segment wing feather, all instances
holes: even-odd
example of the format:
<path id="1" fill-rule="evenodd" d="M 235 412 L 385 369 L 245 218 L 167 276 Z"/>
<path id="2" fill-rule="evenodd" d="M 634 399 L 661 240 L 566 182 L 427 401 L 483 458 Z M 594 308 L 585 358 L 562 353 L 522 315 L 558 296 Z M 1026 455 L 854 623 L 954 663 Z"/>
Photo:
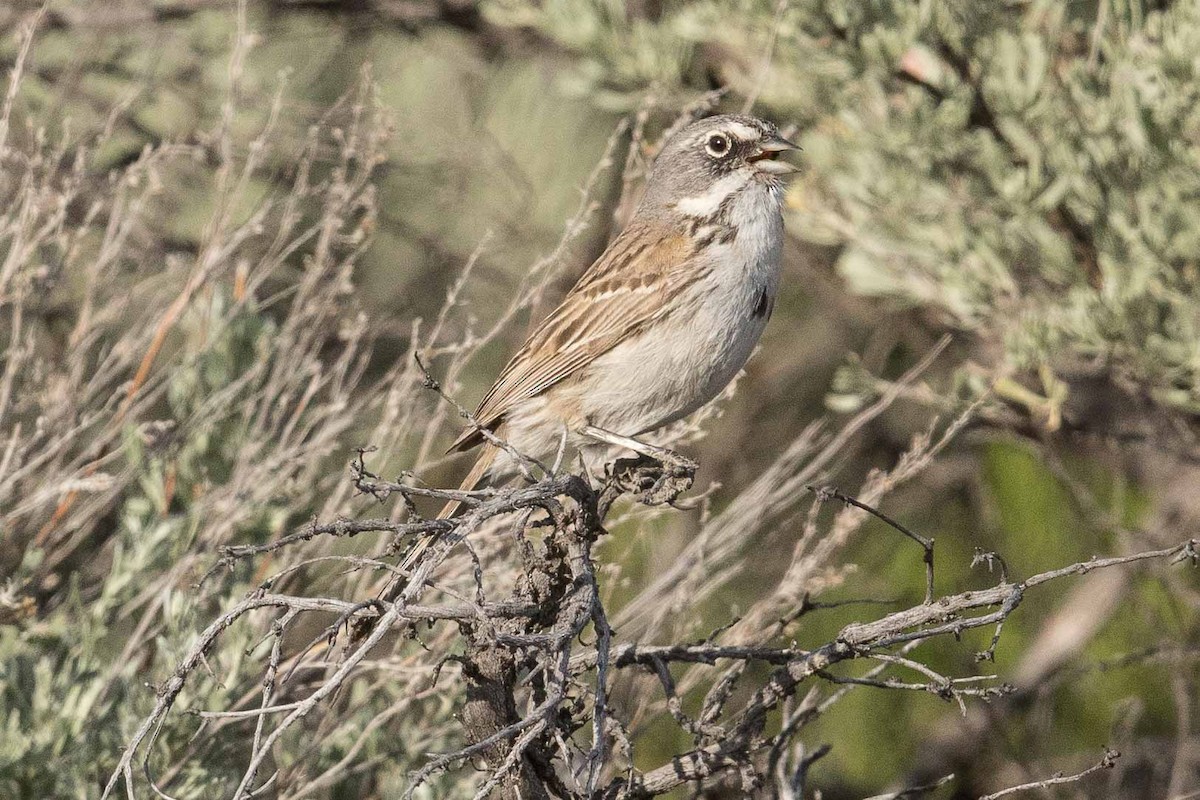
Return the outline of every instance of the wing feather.
<path id="1" fill-rule="evenodd" d="M 667 235 L 638 226 L 624 231 L 578 281 L 559 306 L 536 329 L 502 371 L 474 414 L 484 428 L 494 429 L 519 401 L 537 396 L 606 353 L 632 333 L 666 313 L 680 277 L 693 254 L 692 239 L 678 232 Z M 466 450 L 482 441 L 482 436 L 474 429 L 463 432 L 450 450 Z"/>

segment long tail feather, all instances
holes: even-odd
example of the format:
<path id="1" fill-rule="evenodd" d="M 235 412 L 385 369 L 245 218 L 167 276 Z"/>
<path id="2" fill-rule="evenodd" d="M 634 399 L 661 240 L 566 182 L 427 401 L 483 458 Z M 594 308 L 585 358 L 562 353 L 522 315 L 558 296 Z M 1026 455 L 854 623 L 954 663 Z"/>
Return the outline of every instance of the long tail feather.
<path id="1" fill-rule="evenodd" d="M 385 602 L 395 602 L 409 584 L 408 575 L 431 545 L 438 540 L 440 534 L 432 534 L 415 543 L 405 556 L 398 569 L 404 574 L 393 576 L 380 591 L 378 597 Z M 498 454 L 498 448 L 487 443 L 472 468 L 460 486 L 460 491 L 470 491 L 476 488 L 483 479 Z M 351 642 L 360 641 L 368 635 L 374 626 L 373 621 L 366 620 L 354 630 L 351 636 Z M 437 519 L 448 519 L 457 511 L 462 502 L 454 500 L 447 503 L 438 514 Z"/>
<path id="2" fill-rule="evenodd" d="M 471 470 L 460 486 L 460 491 L 472 491 L 481 482 L 497 455 L 498 449 L 488 443 L 484 448 Z M 398 568 L 404 573 L 410 573 L 428 548 L 438 540 L 438 534 L 432 534 L 417 542 L 409 551 Z M 400 575 L 392 578 L 379 593 L 379 599 L 388 602 L 394 602 L 408 586 L 409 582 L 407 575 Z M 451 501 L 446 504 L 438 515 L 437 519 L 449 519 L 458 509 L 461 501 Z M 367 621 L 352 634 L 352 641 L 356 642 L 366 637 L 374 626 L 372 621 Z"/>
<path id="3" fill-rule="evenodd" d="M 483 479 L 498 453 L 498 448 L 486 443 L 483 450 L 470 471 L 460 485 L 459 490 L 465 492 L 474 490 Z M 409 572 L 419 560 L 423 554 L 438 538 L 437 533 L 426 537 L 416 543 L 408 552 L 398 568 L 403 572 Z M 449 519 L 455 514 L 461 505 L 461 501 L 452 500 L 447 502 L 436 517 L 438 519 Z M 391 601 L 402 591 L 407 582 L 404 578 L 398 578 L 393 584 L 394 589 L 388 588 L 385 599 Z"/>
<path id="4" fill-rule="evenodd" d="M 479 457 L 470 471 L 459 487 L 459 491 L 466 492 L 474 490 L 481 482 L 497 456 L 500 449 L 490 444 L 485 444 Z M 436 519 L 446 519 L 452 517 L 461 505 L 461 501 L 453 500 L 446 503 Z"/>

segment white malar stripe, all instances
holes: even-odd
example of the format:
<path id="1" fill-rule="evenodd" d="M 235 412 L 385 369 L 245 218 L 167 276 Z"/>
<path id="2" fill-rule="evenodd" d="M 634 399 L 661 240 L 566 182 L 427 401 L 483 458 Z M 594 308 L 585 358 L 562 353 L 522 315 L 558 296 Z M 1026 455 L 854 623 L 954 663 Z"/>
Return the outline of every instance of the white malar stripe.
<path id="1" fill-rule="evenodd" d="M 699 217 L 707 217 L 715 213 L 721 204 L 731 193 L 739 190 L 749 180 L 749 176 L 736 171 L 716 181 L 702 194 L 681 199 L 676 204 L 675 208 L 685 215 Z"/>

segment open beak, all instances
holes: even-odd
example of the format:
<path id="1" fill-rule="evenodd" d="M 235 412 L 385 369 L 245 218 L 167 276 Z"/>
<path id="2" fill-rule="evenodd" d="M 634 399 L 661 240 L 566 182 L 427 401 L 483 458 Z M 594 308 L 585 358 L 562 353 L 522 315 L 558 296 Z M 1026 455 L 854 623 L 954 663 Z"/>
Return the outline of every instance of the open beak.
<path id="1" fill-rule="evenodd" d="M 784 175 L 799 172 L 799 167 L 790 163 L 778 159 L 781 154 L 789 151 L 800 150 L 799 146 L 777 135 L 761 140 L 755 147 L 754 151 L 746 160 L 750 163 L 760 172 L 776 175 Z"/>

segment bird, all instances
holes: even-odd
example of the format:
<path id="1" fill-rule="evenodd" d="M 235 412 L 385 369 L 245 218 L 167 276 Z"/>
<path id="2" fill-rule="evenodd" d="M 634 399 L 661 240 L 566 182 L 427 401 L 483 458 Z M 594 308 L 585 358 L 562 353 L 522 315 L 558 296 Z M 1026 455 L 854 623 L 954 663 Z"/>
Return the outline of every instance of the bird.
<path id="1" fill-rule="evenodd" d="M 657 458 L 668 452 L 635 438 L 681 419 L 715 398 L 746 364 L 772 314 L 779 287 L 784 231 L 782 213 L 784 177 L 799 169 L 779 156 L 798 148 L 769 121 L 750 116 L 722 114 L 695 120 L 668 138 L 653 163 L 640 200 L 627 224 L 506 364 L 477 407 L 470 427 L 457 437 L 448 453 L 483 447 L 460 490 L 474 491 L 488 476 L 513 472 L 513 452 L 548 461 L 565 445 L 569 453 L 621 446 Z M 407 574 L 436 535 L 414 544 L 399 569 Z M 451 518 L 460 503 L 451 500 L 438 517 Z M 399 596 L 394 584 L 389 600 Z"/>

